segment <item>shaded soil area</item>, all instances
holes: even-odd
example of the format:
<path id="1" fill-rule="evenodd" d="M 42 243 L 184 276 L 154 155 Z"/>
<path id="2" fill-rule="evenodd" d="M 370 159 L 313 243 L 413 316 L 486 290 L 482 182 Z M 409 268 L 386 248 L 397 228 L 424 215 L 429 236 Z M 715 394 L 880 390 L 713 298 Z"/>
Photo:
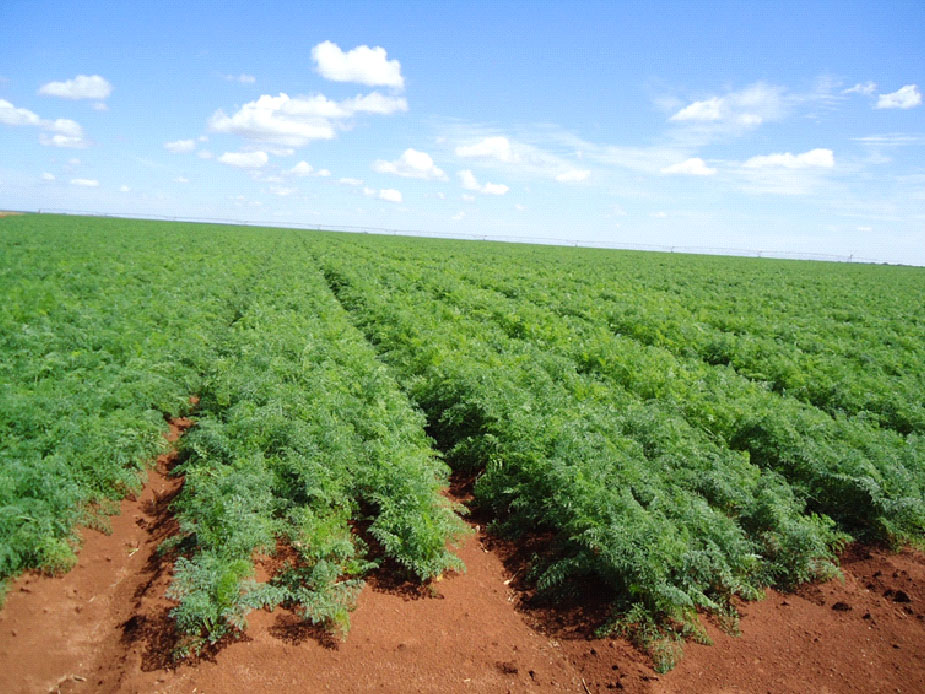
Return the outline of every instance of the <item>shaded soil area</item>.
<path id="1" fill-rule="evenodd" d="M 360 596 L 348 640 L 342 643 L 283 608 L 252 613 L 245 636 L 225 642 L 196 661 L 177 664 L 169 657 L 174 644 L 168 612 L 173 603 L 164 597 L 173 562 L 155 551 L 160 542 L 177 531 L 168 507 L 183 482 L 167 475 L 175 457 L 161 456 L 140 497 L 123 501 L 109 536 L 87 529 L 77 568 L 60 578 L 28 574 L 13 582 L 0 619 L 0 692 L 238 692 L 254 694 L 284 691 L 323 692 L 579 692 L 713 693 L 756 692 L 925 692 L 925 554 L 909 550 L 896 554 L 880 549 L 852 545 L 842 558 L 844 580 L 805 586 L 792 595 L 771 591 L 763 601 L 741 604 L 741 636 L 734 637 L 707 623 L 713 646 L 688 643 L 678 667 L 665 675 L 654 672 L 648 659 L 623 639 L 589 639 L 589 628 L 601 615 L 593 600 L 554 610 L 533 600 L 522 575 L 532 548 L 491 538 L 479 526 L 459 550 L 467 571 L 435 582 L 427 589 L 397 581 L 386 572 L 374 573 Z M 176 439 L 190 421 L 171 422 L 171 438 Z M 257 569 L 270 574 L 276 557 Z M 450 491 L 465 499 L 464 485 Z"/>

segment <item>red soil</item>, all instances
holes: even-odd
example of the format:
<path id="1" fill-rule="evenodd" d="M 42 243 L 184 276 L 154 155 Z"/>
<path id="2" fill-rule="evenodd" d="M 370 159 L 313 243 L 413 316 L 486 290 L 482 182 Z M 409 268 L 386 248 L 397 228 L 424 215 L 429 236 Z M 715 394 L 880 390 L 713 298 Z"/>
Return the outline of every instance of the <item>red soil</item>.
<path id="1" fill-rule="evenodd" d="M 139 498 L 124 500 L 109 536 L 87 529 L 78 566 L 61 578 L 27 574 L 14 581 L 0 615 L 0 692 L 243 692 L 254 694 L 285 691 L 388 692 L 690 692 L 925 692 L 925 554 L 909 551 L 896 554 L 854 546 L 843 558 L 844 580 L 803 587 L 795 595 L 769 591 L 766 600 L 741 605 L 741 637 L 731 637 L 708 625 L 715 646 L 688 644 L 677 668 L 663 676 L 654 672 L 646 658 L 620 639 L 587 640 L 575 625 L 582 613 L 550 613 L 528 606 L 510 550 L 478 531 L 459 551 L 468 571 L 435 583 L 431 592 L 372 578 L 361 594 L 347 642 L 334 642 L 284 609 L 252 613 L 246 635 L 195 662 L 174 665 L 168 656 L 173 644 L 164 591 L 170 579 L 170 562 L 157 557 L 156 546 L 177 529 L 167 507 L 183 481 L 166 476 L 173 459 L 162 455 Z M 190 422 L 176 419 L 170 428 L 174 440 Z"/>

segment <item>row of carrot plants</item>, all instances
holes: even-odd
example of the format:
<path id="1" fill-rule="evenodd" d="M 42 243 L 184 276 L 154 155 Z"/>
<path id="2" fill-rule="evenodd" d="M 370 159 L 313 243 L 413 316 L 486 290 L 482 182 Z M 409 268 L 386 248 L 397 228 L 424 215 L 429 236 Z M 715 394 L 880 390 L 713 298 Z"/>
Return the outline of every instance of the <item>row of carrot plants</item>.
<path id="1" fill-rule="evenodd" d="M 392 560 L 411 578 L 425 581 L 462 565 L 447 546 L 462 535 L 465 527 L 454 506 L 440 494 L 447 481 L 447 469 L 435 454 L 424 431 L 423 422 L 364 339 L 351 324 L 297 238 L 276 237 L 271 245 L 254 248 L 263 255 L 245 303 L 216 344 L 216 358 L 204 376 L 196 426 L 183 441 L 188 458 L 180 468 L 186 481 L 177 504 L 181 553 L 169 595 L 180 602 L 172 613 L 182 634 L 181 654 L 244 628 L 246 614 L 252 609 L 288 603 L 304 618 L 346 635 L 350 613 L 364 574 L 384 560 Z M 257 553 L 275 553 L 278 545 L 288 547 L 292 555 L 266 583 L 254 580 Z"/>
<path id="2" fill-rule="evenodd" d="M 695 358 L 674 355 L 666 349 L 645 345 L 613 332 L 591 301 L 560 311 L 547 309 L 545 299 L 534 303 L 529 292 L 512 299 L 507 296 L 516 282 L 509 273 L 504 285 L 495 273 L 482 272 L 475 278 L 467 266 L 448 263 L 424 272 L 406 258 L 390 270 L 401 278 L 396 284 L 427 286 L 441 301 L 454 303 L 462 310 L 496 322 L 506 333 L 569 357 L 581 371 L 593 373 L 608 383 L 626 389 L 649 402 L 657 402 L 663 410 L 681 413 L 689 424 L 704 431 L 727 448 L 749 452 L 751 461 L 783 474 L 811 509 L 837 519 L 842 529 L 867 539 L 919 543 L 925 533 L 925 439 L 913 434 L 907 437 L 887 429 L 882 429 L 865 418 L 830 415 L 744 377 L 729 368 L 713 366 Z"/>
<path id="3" fill-rule="evenodd" d="M 155 454 L 165 449 L 166 417 L 189 413 L 189 395 L 197 390 L 201 365 L 208 361 L 209 337 L 214 327 L 228 319 L 229 299 L 248 260 L 230 250 L 226 263 L 213 263 L 212 243 L 188 231 L 139 222 L 127 228 L 116 220 L 23 216 L 4 219 L 0 241 L 0 429 L 0 582 L 28 568 L 56 572 L 74 565 L 80 525 L 106 526 L 106 515 L 118 508 L 118 499 L 140 488 L 140 473 Z M 179 245 L 183 253 L 168 252 Z"/>
<path id="4" fill-rule="evenodd" d="M 696 611 L 703 608 L 730 617 L 732 596 L 754 597 L 768 584 L 789 584 L 833 573 L 833 551 L 842 539 L 827 519 L 808 514 L 780 474 L 751 465 L 746 454 L 724 448 L 671 409 L 582 371 L 574 361 L 540 342 L 511 335 L 485 309 L 454 295 L 454 280 L 417 263 L 390 261 L 380 248 L 327 239 L 318 256 L 334 291 L 427 416 L 431 432 L 455 469 L 480 473 L 474 489 L 476 504 L 495 515 L 497 530 L 514 534 L 552 532 L 549 558 L 534 567 L 536 584 L 550 595 L 566 589 L 581 577 L 596 579 L 612 599 L 612 627 L 626 629 L 652 648 L 661 667 L 671 666 L 677 645 L 675 634 L 701 634 Z"/>

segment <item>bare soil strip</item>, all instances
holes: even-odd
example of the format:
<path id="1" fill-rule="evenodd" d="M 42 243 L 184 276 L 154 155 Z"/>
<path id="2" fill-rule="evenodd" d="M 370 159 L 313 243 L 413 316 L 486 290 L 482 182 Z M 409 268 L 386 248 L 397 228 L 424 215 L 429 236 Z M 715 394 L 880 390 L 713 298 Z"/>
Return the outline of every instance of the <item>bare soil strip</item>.
<path id="1" fill-rule="evenodd" d="M 129 666 L 119 636 L 124 624 L 131 619 L 144 602 L 163 595 L 165 578 L 151 573 L 158 563 L 156 550 L 161 541 L 174 531 L 168 505 L 182 485 L 182 479 L 167 476 L 178 455 L 174 452 L 159 456 L 140 495 L 121 501 L 120 513 L 110 519 L 112 534 L 85 529 L 77 567 L 62 576 L 50 577 L 35 573 L 24 574 L 12 583 L 0 616 L 0 692 L 100 691 L 100 662 L 125 669 Z M 174 442 L 193 423 L 189 419 L 177 418 L 169 422 L 168 440 Z"/>
<path id="2" fill-rule="evenodd" d="M 88 529 L 77 568 L 60 578 L 26 574 L 13 583 L 0 619 L 0 692 L 173 692 L 270 694 L 282 691 L 423 693 L 476 692 L 625 692 L 730 694 L 734 692 L 925 692 L 925 554 L 909 550 L 899 553 L 854 546 L 843 556 L 844 580 L 802 587 L 795 595 L 769 591 L 766 600 L 741 605 L 741 637 L 732 637 L 709 624 L 713 647 L 688 643 L 678 668 L 662 676 L 653 671 L 647 659 L 622 639 L 587 639 L 594 616 L 581 608 L 552 610 L 534 605 L 523 581 L 524 550 L 476 532 L 459 551 L 468 571 L 434 583 L 427 591 L 374 575 L 360 596 L 348 641 L 338 642 L 284 609 L 252 613 L 247 633 L 191 663 L 172 663 L 173 631 L 168 615 L 172 603 L 164 598 L 173 562 L 156 554 L 158 544 L 177 530 L 168 507 L 183 481 L 167 476 L 175 457 L 162 455 L 139 498 L 125 500 L 108 536 Z M 190 421 L 174 420 L 170 435 L 175 440 Z"/>

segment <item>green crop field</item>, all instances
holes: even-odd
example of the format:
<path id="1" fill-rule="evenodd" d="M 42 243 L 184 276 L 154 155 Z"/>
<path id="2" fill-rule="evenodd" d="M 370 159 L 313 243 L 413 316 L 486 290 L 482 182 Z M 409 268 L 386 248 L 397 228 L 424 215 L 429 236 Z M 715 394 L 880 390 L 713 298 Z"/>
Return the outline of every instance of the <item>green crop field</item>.
<path id="1" fill-rule="evenodd" d="M 184 652 L 243 629 L 248 611 L 278 604 L 295 605 L 305 618 L 345 634 L 362 579 L 376 564 L 424 583 L 461 565 L 452 548 L 466 534 L 465 509 L 443 496 L 452 472 L 474 481 L 472 506 L 492 521 L 492 531 L 513 538 L 549 538 L 530 568 L 534 586 L 554 601 L 578 585 L 593 585 L 608 596 L 611 618 L 601 630 L 624 631 L 669 668 L 683 637 L 705 637 L 697 613 L 707 612 L 733 623 L 733 598 L 756 599 L 767 586 L 787 587 L 837 574 L 837 552 L 848 541 L 925 546 L 925 269 L 697 256 L 47 215 L 0 218 L 0 580 L 30 569 L 65 571 L 75 562 L 81 526 L 105 524 L 117 501 L 140 486 L 140 473 L 165 446 L 166 419 L 191 414 L 197 423 L 181 441 L 183 488 L 173 507 L 181 531 L 164 547 L 177 554 L 169 597 Z M 255 580 L 254 558 L 283 544 L 293 555 L 267 583 Z"/>

